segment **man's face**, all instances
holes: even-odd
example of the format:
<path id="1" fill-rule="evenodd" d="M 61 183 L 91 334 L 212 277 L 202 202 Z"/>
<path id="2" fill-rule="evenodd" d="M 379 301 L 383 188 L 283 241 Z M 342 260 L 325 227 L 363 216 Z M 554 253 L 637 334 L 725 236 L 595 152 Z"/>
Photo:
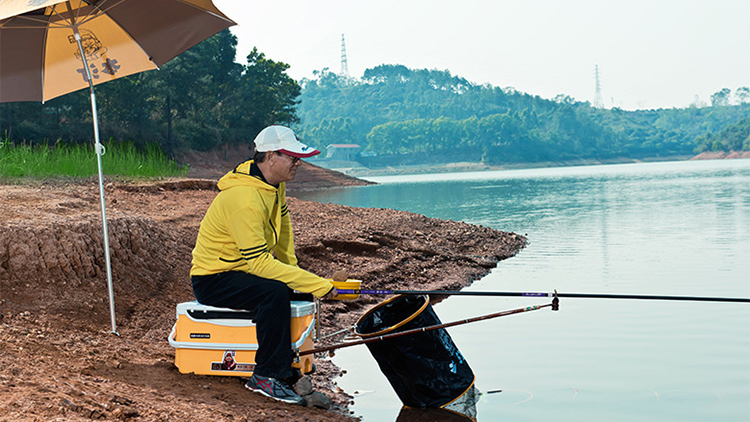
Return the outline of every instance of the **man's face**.
<path id="1" fill-rule="evenodd" d="M 298 158 L 281 153 L 275 152 L 271 154 L 272 166 L 272 170 L 274 174 L 274 178 L 279 182 L 285 182 L 293 180 L 296 176 L 296 172 L 300 164 L 301 160 Z"/>

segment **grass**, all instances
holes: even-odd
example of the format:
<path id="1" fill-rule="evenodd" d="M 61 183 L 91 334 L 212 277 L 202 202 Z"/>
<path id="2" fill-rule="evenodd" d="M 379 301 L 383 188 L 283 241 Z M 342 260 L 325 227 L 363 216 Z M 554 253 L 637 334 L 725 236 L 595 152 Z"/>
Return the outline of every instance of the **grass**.
<path id="1" fill-rule="evenodd" d="M 37 178 L 64 177 L 85 178 L 98 174 L 97 160 L 93 145 L 69 145 L 58 143 L 54 145 L 15 145 L 0 138 L 0 178 L 20 178 L 24 177 Z M 141 151 L 131 143 L 106 143 L 102 160 L 103 174 L 138 179 L 144 179 L 187 175 L 188 165 L 181 166 L 168 158 L 156 144 L 151 144 Z"/>

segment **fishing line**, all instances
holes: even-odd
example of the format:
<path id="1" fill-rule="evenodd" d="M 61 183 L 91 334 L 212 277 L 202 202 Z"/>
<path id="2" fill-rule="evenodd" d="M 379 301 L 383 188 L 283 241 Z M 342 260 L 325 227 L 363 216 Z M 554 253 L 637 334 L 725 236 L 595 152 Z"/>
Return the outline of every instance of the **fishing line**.
<path id="1" fill-rule="evenodd" d="M 651 300 L 690 301 L 717 302 L 750 303 L 750 298 L 722 297 L 685 296 L 653 295 L 617 294 L 562 293 L 556 292 L 552 293 L 546 292 L 504 292 L 482 291 L 462 291 L 440 290 L 377 290 L 355 289 L 336 289 L 339 294 L 395 295 L 393 294 L 418 295 L 469 296 L 492 296 L 515 297 L 544 297 L 581 298 L 618 299 Z"/>
<path id="2" fill-rule="evenodd" d="M 492 394 L 507 393 L 520 393 L 527 396 L 520 399 L 511 395 L 510 400 L 520 400 L 518 401 L 505 404 L 499 404 L 502 406 L 508 407 L 522 404 L 531 400 L 534 398 L 534 394 L 531 392 L 526 390 L 510 389 L 495 389 L 497 390 L 492 390 L 482 393 L 481 396 L 483 398 L 487 396 Z M 502 394 L 503 399 L 506 399 L 507 394 Z M 495 403 L 494 399 L 490 402 Z"/>
<path id="3" fill-rule="evenodd" d="M 342 348 L 386 340 L 407 335 L 425 332 L 443 328 L 446 328 L 473 322 L 537 310 L 549 307 L 554 311 L 559 310 L 559 302 L 556 296 L 551 303 L 541 305 L 537 305 L 494 313 L 441 324 L 401 331 L 370 338 L 343 343 L 301 351 L 297 351 L 294 356 L 298 357 L 305 355 L 336 350 Z"/>

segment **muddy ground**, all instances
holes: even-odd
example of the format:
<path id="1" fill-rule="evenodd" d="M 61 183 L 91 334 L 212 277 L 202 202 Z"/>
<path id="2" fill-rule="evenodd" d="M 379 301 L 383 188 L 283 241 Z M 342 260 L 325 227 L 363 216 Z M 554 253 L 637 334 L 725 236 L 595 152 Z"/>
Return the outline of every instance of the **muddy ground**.
<path id="1" fill-rule="evenodd" d="M 166 341 L 175 319 L 175 304 L 193 299 L 188 275 L 192 250 L 201 218 L 215 195 L 215 179 L 222 171 L 196 166 L 188 179 L 144 183 L 107 181 L 106 192 L 118 336 L 111 334 L 97 180 L 62 180 L 0 184 L 0 421 L 105 420 L 156 421 L 352 421 L 348 407 L 350 399 L 334 382 L 340 371 L 324 356 L 316 356 L 317 373 L 312 376 L 313 386 L 332 400 L 332 409 L 310 408 L 282 404 L 245 390 L 237 378 L 180 374 L 174 365 L 174 350 Z M 336 270 L 345 270 L 367 288 L 458 289 L 487 274 L 499 261 L 515 255 L 526 243 L 522 236 L 458 222 L 436 220 L 412 213 L 381 209 L 362 209 L 288 198 L 296 236 L 296 248 L 301 267 L 330 278 Z M 325 303 L 322 316 L 324 334 L 351 326 L 364 311 L 383 299 L 371 296 L 354 301 Z M 295 190 L 361 184 L 358 180 L 305 165 L 289 188 L 292 197 Z"/>

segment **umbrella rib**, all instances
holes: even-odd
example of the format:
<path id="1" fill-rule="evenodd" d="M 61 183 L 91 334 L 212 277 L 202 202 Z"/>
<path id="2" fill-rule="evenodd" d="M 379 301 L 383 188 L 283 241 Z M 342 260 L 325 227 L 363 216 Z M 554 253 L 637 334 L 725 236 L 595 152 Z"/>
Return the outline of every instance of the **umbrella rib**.
<path id="1" fill-rule="evenodd" d="M 61 3 L 50 6 L 50 14 L 45 17 L 37 17 L 37 15 L 30 15 L 26 14 L 13 16 L 0 22 L 0 28 L 7 29 L 35 29 L 39 26 L 15 26 L 7 27 L 8 23 L 20 20 L 28 21 L 38 23 L 43 23 L 51 28 L 68 28 L 75 24 L 65 17 L 57 10 Z M 99 4 L 93 4 L 89 3 L 90 10 L 82 17 L 79 13 L 87 8 L 77 8 L 75 11 L 74 21 L 76 25 L 80 25 L 89 21 L 101 14 L 106 14 L 108 10 L 117 6 L 127 0 L 119 0 L 113 3 L 104 0 Z M 53 21 L 49 18 L 54 15 L 58 17 L 61 21 Z M 106 7 L 101 7 L 101 4 L 106 4 Z M 64 21 L 65 24 L 59 23 Z"/>
<path id="2" fill-rule="evenodd" d="M 41 78 L 40 86 L 41 88 L 41 98 L 43 105 L 45 101 L 44 88 L 45 90 L 45 79 L 46 67 L 42 64 L 40 74 Z M 50 28 L 48 24 L 44 28 L 44 39 L 43 46 L 46 46 Z M 42 48 L 41 51 L 42 59 L 42 63 L 46 63 L 46 48 Z"/>
<path id="3" fill-rule="evenodd" d="M 7 26 L 10 22 L 14 22 L 18 20 L 30 21 L 47 25 L 55 25 L 55 23 L 52 23 L 48 20 L 50 19 L 38 18 L 30 16 L 18 15 L 20 16 L 14 16 L 5 20 L 4 22 L 0 23 L 0 28 L 3 28 L 4 30 L 19 29 L 41 29 L 42 27 L 37 25 L 29 26 Z M 59 27 L 65 27 L 64 25 Z"/>
<path id="4" fill-rule="evenodd" d="M 76 18 L 79 22 L 78 24 L 80 25 L 89 21 L 95 18 L 100 15 L 106 15 L 109 10 L 114 8 L 127 0 L 119 0 L 113 3 L 106 0 L 104 0 L 97 4 L 90 4 L 91 8 L 91 11 L 81 18 L 79 14 Z M 84 10 L 83 8 L 79 8 L 78 11 Z M 102 7 L 103 4 L 106 4 L 106 7 Z"/>
<path id="5" fill-rule="evenodd" d="M 68 0 L 65 2 L 67 10 L 70 14 L 71 20 L 66 19 L 57 9 L 57 6 L 59 6 L 63 3 L 54 4 L 51 9 L 51 13 L 56 14 L 62 21 L 69 22 L 69 27 L 75 27 L 84 22 L 79 22 L 79 12 L 84 8 L 78 7 L 74 11 Z M 90 6 L 94 6 L 87 2 Z"/>
<path id="6" fill-rule="evenodd" d="M 124 26 L 120 24 L 120 22 L 116 19 L 113 16 L 109 15 L 109 19 L 121 29 L 129 38 L 134 44 L 155 67 L 157 69 L 161 68 L 153 61 L 151 56 L 148 52 L 144 50 L 142 46 Z M 127 0 L 120 0 L 107 9 L 107 10 L 111 9 L 122 3 Z"/>
<path id="7" fill-rule="evenodd" d="M 74 10 L 69 10 L 71 15 L 72 21 L 62 15 L 57 6 L 63 4 L 61 3 L 51 6 L 51 14 L 55 15 L 63 22 L 67 22 L 67 25 L 61 25 L 55 22 L 43 20 L 36 20 L 42 22 L 48 22 L 50 26 L 57 25 L 58 28 L 64 28 L 82 25 L 101 15 L 106 15 L 108 10 L 117 6 L 127 0 L 120 0 L 112 4 L 107 2 L 107 0 L 103 0 L 100 4 L 87 3 L 89 7 L 79 7 Z M 107 3 L 108 7 L 103 8 L 99 5 L 102 3 Z M 86 9 L 90 9 L 82 16 L 81 12 Z"/>
<path id="8" fill-rule="evenodd" d="M 172 0 L 174 1 L 185 4 L 186 5 L 200 10 L 206 13 L 231 23 L 236 24 L 236 23 L 227 17 L 214 13 L 213 12 L 196 5 L 186 1 L 182 0 Z"/>
<path id="9" fill-rule="evenodd" d="M 172 0 L 172 1 L 186 5 L 192 8 L 201 10 L 203 12 L 231 23 L 236 24 L 235 22 L 228 18 L 212 12 L 208 10 L 185 1 L 181 0 Z M 161 67 L 153 61 L 153 59 L 149 53 L 143 49 L 140 43 L 136 42 L 136 46 L 141 49 L 144 54 L 154 66 L 158 69 Z M 117 21 L 114 17 L 110 16 L 110 19 L 117 24 L 124 33 L 126 33 L 131 40 L 135 41 L 135 39 L 131 33 Z M 108 10 L 114 7 L 127 0 L 119 0 L 114 4 L 110 6 L 107 10 Z M 107 1 L 108 0 L 103 0 L 103 3 Z"/>

